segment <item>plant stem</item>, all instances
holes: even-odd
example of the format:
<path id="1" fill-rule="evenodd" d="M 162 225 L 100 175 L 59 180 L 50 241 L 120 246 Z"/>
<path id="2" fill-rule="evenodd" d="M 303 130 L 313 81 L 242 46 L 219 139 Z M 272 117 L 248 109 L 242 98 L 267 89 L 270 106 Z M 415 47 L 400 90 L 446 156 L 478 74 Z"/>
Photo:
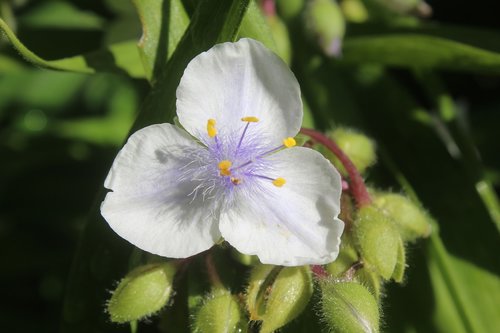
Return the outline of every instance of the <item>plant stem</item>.
<path id="1" fill-rule="evenodd" d="M 208 275 L 211 283 L 215 288 L 223 288 L 223 285 L 220 278 L 218 273 L 214 262 L 212 253 L 208 252 L 205 257 L 205 263 L 207 270 Z"/>
<path id="2" fill-rule="evenodd" d="M 321 144 L 330 150 L 340 161 L 346 170 L 349 176 L 350 184 L 349 188 L 357 204 L 358 208 L 371 204 L 372 200 L 367 190 L 362 177 L 350 159 L 340 148 L 334 141 L 322 133 L 313 129 L 301 128 L 300 132 L 305 135 L 309 136 L 314 141 Z"/>
<path id="3" fill-rule="evenodd" d="M 325 269 L 323 266 L 319 265 L 311 265 L 311 270 L 315 276 L 315 277 L 319 279 L 323 279 L 329 277 L 330 275 Z"/>

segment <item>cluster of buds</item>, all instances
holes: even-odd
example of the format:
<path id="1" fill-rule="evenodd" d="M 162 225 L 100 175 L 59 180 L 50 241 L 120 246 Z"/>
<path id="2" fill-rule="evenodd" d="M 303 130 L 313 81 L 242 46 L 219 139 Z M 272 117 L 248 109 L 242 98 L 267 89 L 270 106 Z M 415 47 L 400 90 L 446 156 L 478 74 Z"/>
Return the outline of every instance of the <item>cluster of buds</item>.
<path id="1" fill-rule="evenodd" d="M 322 266 L 286 267 L 260 264 L 256 257 L 238 253 L 233 249 L 226 247 L 220 252 L 230 260 L 238 262 L 241 269 L 239 276 L 247 279 L 241 282 L 238 292 L 234 292 L 224 284 L 213 258 L 213 251 L 200 255 L 205 257 L 204 261 L 189 260 L 151 263 L 132 270 L 119 284 L 108 303 L 107 309 L 111 320 L 118 323 L 130 322 L 150 317 L 172 302 L 175 274 L 202 262 L 211 286 L 192 309 L 191 318 L 192 331 L 208 333 L 229 332 L 254 332 L 269 333 L 278 330 L 297 318 L 308 307 L 313 311 L 320 325 L 326 325 L 328 329 L 341 332 L 378 332 L 381 313 L 380 307 L 384 284 L 392 280 L 399 284 L 403 281 L 406 265 L 405 244 L 430 235 L 429 215 L 404 195 L 371 189 L 365 186 L 362 175 L 376 161 L 375 146 L 372 140 L 360 133 L 349 129 L 339 128 L 327 134 L 308 129 L 301 130 L 304 144 L 323 153 L 340 170 L 345 184 L 342 196 L 342 218 L 346 225 L 338 258 L 332 263 Z"/>
<path id="2" fill-rule="evenodd" d="M 261 0 L 263 10 L 274 38 L 280 49 L 288 51 L 278 53 L 288 62 L 290 62 L 288 33 L 286 32 L 287 26 L 282 23 L 281 18 L 290 26 L 303 27 L 308 38 L 312 43 L 318 46 L 322 53 L 329 57 L 341 57 L 343 42 L 349 23 L 362 23 L 382 17 L 393 19 L 394 17 L 411 15 L 425 18 L 431 16 L 433 10 L 424 0 L 373 0 L 367 1 L 357 0 Z M 274 8 L 275 1 L 278 9 Z"/>

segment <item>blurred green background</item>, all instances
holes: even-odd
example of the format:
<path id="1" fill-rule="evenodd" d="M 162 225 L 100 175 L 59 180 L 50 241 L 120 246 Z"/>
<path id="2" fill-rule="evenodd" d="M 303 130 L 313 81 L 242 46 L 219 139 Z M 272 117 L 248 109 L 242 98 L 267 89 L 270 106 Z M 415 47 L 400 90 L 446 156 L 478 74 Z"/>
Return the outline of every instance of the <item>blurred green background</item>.
<path id="1" fill-rule="evenodd" d="M 367 182 L 379 188 L 403 189 L 418 198 L 440 225 L 434 237 L 411 248 L 406 286 L 390 286 L 384 306 L 384 330 L 396 332 L 492 332 L 500 327 L 499 238 L 500 212 L 496 195 L 500 189 L 500 23 L 491 1 L 428 1 L 434 13 L 427 19 L 381 10 L 379 2 L 366 0 L 365 4 L 371 17 L 362 22 L 348 22 L 343 57 L 332 59 L 325 55 L 318 40 L 302 16 L 283 19 L 290 31 L 291 65 L 299 80 L 312 117 L 308 122 L 323 130 L 341 124 L 359 128 L 377 141 L 380 163 L 367 174 Z M 98 193 L 115 154 L 126 138 L 155 81 L 157 66 L 149 67 L 154 80 L 145 80 L 144 60 L 134 48 L 141 35 L 141 23 L 133 2 L 122 0 L 76 0 L 72 1 L 0 0 L 0 15 L 23 44 L 41 58 L 52 60 L 95 52 L 87 60 L 96 74 L 72 73 L 39 68 L 25 61 L 3 35 L 0 42 L 0 331 L 5 332 L 53 332 L 59 329 L 64 294 L 79 237 L 93 206 L 99 203 Z M 125 58 L 121 66 L 107 46 L 125 44 L 125 50 L 116 51 Z M 243 27 L 240 34 L 265 39 L 270 37 Z M 183 1 L 189 15 L 194 11 L 196 1 Z M 280 0 L 279 15 L 290 5 Z M 117 272 L 113 275 L 116 280 L 124 272 Z M 443 44 L 442 40 L 460 45 Z"/>

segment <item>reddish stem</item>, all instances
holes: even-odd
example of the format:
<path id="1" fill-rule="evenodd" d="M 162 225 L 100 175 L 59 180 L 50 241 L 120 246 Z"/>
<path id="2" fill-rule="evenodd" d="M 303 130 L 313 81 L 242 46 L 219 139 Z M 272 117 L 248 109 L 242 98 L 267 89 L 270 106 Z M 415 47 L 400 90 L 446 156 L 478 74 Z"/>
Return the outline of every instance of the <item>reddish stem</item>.
<path id="1" fill-rule="evenodd" d="M 311 265 L 311 270 L 315 276 L 319 279 L 323 279 L 329 277 L 330 275 L 325 269 L 323 266 L 319 265 Z"/>
<path id="2" fill-rule="evenodd" d="M 350 190 L 357 204 L 358 208 L 371 204 L 372 201 L 364 183 L 363 179 L 354 165 L 347 155 L 346 155 L 334 141 L 322 133 L 313 129 L 301 128 L 300 132 L 303 134 L 308 136 L 315 141 L 323 145 L 331 151 L 340 161 L 348 173 L 350 181 Z"/>
<path id="3" fill-rule="evenodd" d="M 205 262 L 207 270 L 208 275 L 211 283 L 213 287 L 217 287 L 218 288 L 223 286 L 215 265 L 213 258 L 212 252 L 208 252 L 205 257 Z"/>

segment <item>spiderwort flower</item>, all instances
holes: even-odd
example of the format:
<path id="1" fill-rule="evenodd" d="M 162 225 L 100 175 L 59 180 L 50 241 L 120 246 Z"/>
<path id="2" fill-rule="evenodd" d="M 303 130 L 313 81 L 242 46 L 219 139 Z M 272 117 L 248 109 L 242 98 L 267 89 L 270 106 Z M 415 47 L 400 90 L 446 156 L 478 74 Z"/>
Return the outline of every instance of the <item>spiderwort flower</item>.
<path id="1" fill-rule="evenodd" d="M 208 249 L 222 237 L 243 254 L 256 254 L 263 263 L 293 266 L 307 264 L 320 264 L 333 261 L 337 256 L 344 223 L 337 218 L 340 209 L 341 180 L 338 172 L 321 154 L 308 148 L 296 147 L 294 137 L 300 129 L 302 118 L 302 105 L 298 83 L 291 71 L 280 59 L 260 43 L 250 39 L 242 39 L 238 42 L 220 44 L 194 58 L 187 67 L 177 90 L 177 116 L 183 129 L 170 124 L 156 124 L 142 129 L 133 134 L 117 156 L 105 182 L 105 187 L 110 190 L 101 206 L 101 213 L 112 228 L 122 237 L 143 250 L 163 256 L 177 258 L 188 257 Z"/>

